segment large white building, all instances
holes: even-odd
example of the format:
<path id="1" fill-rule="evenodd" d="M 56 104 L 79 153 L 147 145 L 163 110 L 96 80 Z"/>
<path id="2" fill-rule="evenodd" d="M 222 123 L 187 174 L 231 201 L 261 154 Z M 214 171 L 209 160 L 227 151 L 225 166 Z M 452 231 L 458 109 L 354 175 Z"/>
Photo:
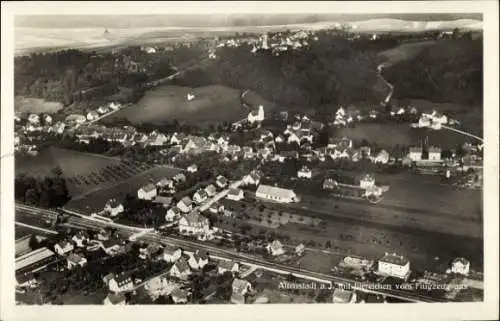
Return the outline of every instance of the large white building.
<path id="1" fill-rule="evenodd" d="M 437 147 L 429 147 L 428 152 L 428 160 L 431 161 L 441 161 L 441 148 Z"/>
<path id="2" fill-rule="evenodd" d="M 258 111 L 253 111 L 249 113 L 247 118 L 248 122 L 252 124 L 255 123 L 259 123 L 263 121 L 264 119 L 264 108 L 261 104 L 258 109 Z"/>
<path id="3" fill-rule="evenodd" d="M 409 152 L 408 156 L 411 160 L 412 161 L 417 162 L 415 161 L 419 161 L 422 159 L 422 155 L 423 151 L 421 147 L 411 147 L 409 150 Z"/>
<path id="4" fill-rule="evenodd" d="M 385 253 L 384 257 L 378 261 L 378 274 L 389 276 L 406 280 L 411 273 L 410 268 L 410 261 L 403 257 L 394 253 Z"/>
<path id="5" fill-rule="evenodd" d="M 285 203 L 297 202 L 299 200 L 297 196 L 293 190 L 286 189 L 260 184 L 256 192 L 256 197 L 262 199 Z"/>

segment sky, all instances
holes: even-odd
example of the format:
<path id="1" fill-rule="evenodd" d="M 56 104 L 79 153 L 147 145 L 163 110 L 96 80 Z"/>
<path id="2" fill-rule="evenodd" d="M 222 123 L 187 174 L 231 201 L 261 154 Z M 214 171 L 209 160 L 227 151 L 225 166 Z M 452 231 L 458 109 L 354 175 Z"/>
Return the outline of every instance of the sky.
<path id="1" fill-rule="evenodd" d="M 344 22 L 386 18 L 419 21 L 469 19 L 482 20 L 482 15 L 473 13 L 457 14 L 432 14 L 427 13 L 423 14 L 278 14 L 267 15 L 261 14 L 245 14 L 225 15 L 221 14 L 201 15 L 136 15 L 132 16 L 116 15 L 47 15 L 15 16 L 15 27 L 46 28 L 132 28 L 165 27 L 177 26 L 182 27 L 216 27 L 262 25 L 273 25 L 303 23 L 310 23 L 327 21 Z"/>

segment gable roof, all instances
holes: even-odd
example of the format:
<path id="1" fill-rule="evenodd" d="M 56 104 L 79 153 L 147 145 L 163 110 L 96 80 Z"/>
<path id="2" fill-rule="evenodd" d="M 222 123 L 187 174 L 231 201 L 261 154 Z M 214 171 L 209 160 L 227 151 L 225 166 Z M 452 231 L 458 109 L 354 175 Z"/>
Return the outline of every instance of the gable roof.
<path id="1" fill-rule="evenodd" d="M 282 188 L 265 185 L 261 184 L 258 188 L 256 193 L 261 193 L 263 194 L 276 196 L 285 198 L 290 197 L 295 197 L 295 193 L 291 190 Z"/>
<path id="2" fill-rule="evenodd" d="M 228 270 L 231 270 L 237 263 L 231 260 L 230 261 L 222 260 L 220 262 L 219 260 L 218 267 Z"/>
<path id="3" fill-rule="evenodd" d="M 192 201 L 190 197 L 188 196 L 186 196 L 184 197 L 179 201 L 185 204 L 187 206 L 188 206 L 192 205 Z"/>
<path id="4" fill-rule="evenodd" d="M 156 188 L 154 184 L 150 183 L 151 184 L 148 184 L 140 188 L 145 192 L 150 192 L 154 190 L 156 190 Z"/>
<path id="5" fill-rule="evenodd" d="M 182 257 L 176 261 L 174 265 L 180 273 L 182 273 L 190 270 L 189 266 L 186 260 Z"/>

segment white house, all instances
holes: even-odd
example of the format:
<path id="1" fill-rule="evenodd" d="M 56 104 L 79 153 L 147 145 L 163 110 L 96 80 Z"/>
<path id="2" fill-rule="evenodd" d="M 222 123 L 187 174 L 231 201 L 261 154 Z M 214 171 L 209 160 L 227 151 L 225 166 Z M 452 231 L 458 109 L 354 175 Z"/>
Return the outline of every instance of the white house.
<path id="1" fill-rule="evenodd" d="M 422 153 L 423 151 L 421 147 L 412 147 L 409 149 L 409 153 L 408 156 L 410 160 L 414 162 L 421 161 L 422 159 Z"/>
<path id="2" fill-rule="evenodd" d="M 386 253 L 383 258 L 378 261 L 378 272 L 379 274 L 406 280 L 411 273 L 410 268 L 410 261 L 403 257 L 394 253 L 390 254 L 391 253 Z"/>
<path id="3" fill-rule="evenodd" d="M 245 302 L 245 296 L 252 288 L 251 284 L 247 281 L 248 280 L 235 278 L 233 281 L 232 286 L 232 290 L 231 303 L 238 304 L 244 304 Z"/>
<path id="4" fill-rule="evenodd" d="M 273 242 L 268 244 L 266 247 L 267 251 L 273 256 L 277 256 L 281 255 L 285 253 L 282 243 L 278 240 L 274 240 Z"/>
<path id="5" fill-rule="evenodd" d="M 45 115 L 44 120 L 44 124 L 47 125 L 51 125 L 52 123 L 52 116 L 48 115 Z"/>
<path id="6" fill-rule="evenodd" d="M 139 189 L 138 192 L 138 198 L 141 199 L 147 200 L 151 200 L 157 196 L 157 189 L 155 185 L 153 184 L 147 184 Z"/>
<path id="7" fill-rule="evenodd" d="M 194 203 L 199 205 L 200 204 L 204 202 L 208 199 L 208 196 L 205 190 L 204 189 L 200 189 L 193 195 L 193 199 Z"/>
<path id="8" fill-rule="evenodd" d="M 179 210 L 184 213 L 187 213 L 192 210 L 193 206 L 193 203 L 191 199 L 187 196 L 185 196 L 176 204 L 178 205 L 176 205 Z"/>
<path id="9" fill-rule="evenodd" d="M 264 109 L 264 108 L 261 104 L 258 108 L 258 111 L 253 111 L 248 114 L 247 119 L 250 124 L 259 123 L 263 121 L 265 116 Z"/>
<path id="10" fill-rule="evenodd" d="M 259 185 L 261 176 L 259 172 L 255 170 L 254 170 L 248 174 L 244 176 L 242 180 L 245 185 L 255 185 L 255 186 Z"/>
<path id="11" fill-rule="evenodd" d="M 102 115 L 103 114 L 105 114 L 109 112 L 109 111 L 108 107 L 104 106 L 100 106 L 97 110 L 98 113 Z"/>
<path id="12" fill-rule="evenodd" d="M 200 254 L 198 250 L 196 252 L 189 255 L 188 263 L 192 270 L 199 270 L 203 268 L 209 262 L 209 258 L 207 254 L 201 253 Z"/>
<path id="13" fill-rule="evenodd" d="M 54 132 L 58 134 L 62 134 L 63 133 L 66 126 L 66 124 L 62 122 L 58 122 L 52 126 Z"/>
<path id="14" fill-rule="evenodd" d="M 182 257 L 178 259 L 177 260 L 171 268 L 169 272 L 169 275 L 175 278 L 177 278 L 183 280 L 187 279 L 191 274 L 191 270 L 187 261 Z"/>
<path id="15" fill-rule="evenodd" d="M 311 179 L 312 175 L 312 172 L 308 167 L 304 166 L 297 172 L 297 177 L 300 178 L 304 178 Z"/>
<path id="16" fill-rule="evenodd" d="M 86 116 L 87 120 L 91 121 L 95 120 L 99 118 L 99 114 L 95 111 L 91 111 L 89 112 L 88 112 Z"/>
<path id="17" fill-rule="evenodd" d="M 82 231 L 79 232 L 73 236 L 71 240 L 75 243 L 76 246 L 81 248 L 84 247 L 89 240 L 88 236 Z"/>
<path id="18" fill-rule="evenodd" d="M 193 234 L 195 235 L 208 233 L 210 228 L 209 221 L 207 218 L 202 215 L 197 211 L 193 211 L 181 217 L 178 223 L 178 227 L 180 232 L 184 234 Z"/>
<path id="19" fill-rule="evenodd" d="M 167 222 L 172 222 L 179 218 L 181 214 L 181 213 L 178 207 L 173 207 L 169 208 L 165 216 L 166 223 Z"/>
<path id="20" fill-rule="evenodd" d="M 227 198 L 231 200 L 238 201 L 242 200 L 244 198 L 244 194 L 243 190 L 236 188 L 230 188 L 227 195 Z"/>
<path id="21" fill-rule="evenodd" d="M 186 171 L 190 173 L 194 173 L 198 171 L 198 166 L 195 164 L 191 164 L 193 165 L 188 166 L 186 170 Z"/>
<path id="22" fill-rule="evenodd" d="M 120 109 L 121 105 L 120 103 L 110 102 L 108 105 L 108 107 L 112 110 L 116 110 Z"/>
<path id="23" fill-rule="evenodd" d="M 469 273 L 470 267 L 470 263 L 467 259 L 460 257 L 461 258 L 456 258 L 452 261 L 451 266 L 451 271 L 452 273 L 461 274 L 467 276 Z"/>
<path id="24" fill-rule="evenodd" d="M 54 245 L 54 251 L 58 254 L 62 256 L 73 250 L 74 248 L 73 244 L 72 244 L 66 240 L 64 240 L 59 242 Z"/>
<path id="25" fill-rule="evenodd" d="M 212 184 L 211 184 L 205 188 L 205 192 L 207 193 L 208 197 L 212 197 L 217 194 L 217 190 L 215 186 Z"/>
<path id="26" fill-rule="evenodd" d="M 157 182 L 157 187 L 162 188 L 167 188 L 172 189 L 174 187 L 174 183 L 172 179 L 165 178 Z"/>
<path id="27" fill-rule="evenodd" d="M 441 161 L 441 148 L 437 147 L 429 147 L 428 152 L 428 160 L 431 161 Z"/>
<path id="28" fill-rule="evenodd" d="M 106 204 L 104 208 L 104 210 L 109 216 L 114 217 L 118 215 L 124 211 L 124 208 L 122 204 L 120 203 L 115 199 L 110 199 Z"/>
<path id="29" fill-rule="evenodd" d="M 133 290 L 134 286 L 133 280 L 131 276 L 127 274 L 123 273 L 116 275 L 111 279 L 109 281 L 108 286 L 110 291 L 116 293 L 129 291 Z"/>
<path id="30" fill-rule="evenodd" d="M 163 251 L 163 260 L 169 263 L 174 263 L 181 258 L 182 254 L 182 249 L 173 247 L 171 246 L 166 246 Z"/>
<path id="31" fill-rule="evenodd" d="M 295 248 L 295 252 L 297 256 L 302 256 L 304 254 L 305 248 L 304 244 L 302 243 L 301 243 Z"/>
<path id="32" fill-rule="evenodd" d="M 40 122 L 40 118 L 38 114 L 30 114 L 28 117 L 28 122 L 34 124 L 38 124 Z"/>
<path id="33" fill-rule="evenodd" d="M 286 189 L 260 184 L 256 192 L 256 197 L 261 199 L 270 200 L 283 203 L 287 203 L 296 202 L 299 200 L 297 196 L 293 190 Z"/>
<path id="34" fill-rule="evenodd" d="M 376 163 L 387 164 L 389 160 L 390 156 L 388 152 L 382 149 L 373 160 L 375 164 Z"/>
<path id="35" fill-rule="evenodd" d="M 230 272 L 235 273 L 239 271 L 239 264 L 236 262 L 229 260 L 230 261 L 223 260 L 219 261 L 219 262 L 217 266 L 218 274 L 223 274 L 226 272 Z"/>
<path id="36" fill-rule="evenodd" d="M 195 95 L 193 92 L 191 92 L 187 94 L 187 101 L 191 101 L 195 99 L 196 96 Z"/>
<path id="37" fill-rule="evenodd" d="M 224 176 L 220 175 L 216 178 L 216 185 L 220 188 L 225 188 L 228 184 L 229 183 L 228 181 Z"/>
<path id="38" fill-rule="evenodd" d="M 359 184 L 361 188 L 365 189 L 370 188 L 375 186 L 375 182 L 374 178 L 370 175 L 369 174 L 366 174 L 362 175 L 359 181 Z"/>
<path id="39" fill-rule="evenodd" d="M 72 269 L 74 267 L 78 266 L 82 267 L 86 265 L 87 263 L 87 259 L 84 257 L 80 255 L 74 253 L 70 253 L 67 258 L 67 267 L 68 269 Z"/>

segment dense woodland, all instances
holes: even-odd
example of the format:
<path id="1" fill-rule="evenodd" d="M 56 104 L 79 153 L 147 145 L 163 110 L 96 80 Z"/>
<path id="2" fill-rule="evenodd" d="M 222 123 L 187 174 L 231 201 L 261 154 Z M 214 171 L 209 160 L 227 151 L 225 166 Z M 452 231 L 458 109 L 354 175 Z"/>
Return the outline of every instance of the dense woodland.
<path id="1" fill-rule="evenodd" d="M 384 77 L 395 86 L 394 96 L 404 98 L 419 98 L 437 102 L 455 102 L 471 104 L 481 104 L 483 97 L 483 82 L 482 39 L 475 40 L 464 38 L 466 39 L 444 40 L 426 48 L 413 59 L 401 62 L 384 71 Z"/>
<path id="2" fill-rule="evenodd" d="M 56 167 L 52 171 L 52 175 L 50 177 L 46 177 L 42 179 L 21 174 L 16 176 L 15 181 L 15 199 L 25 203 L 47 208 L 52 208 L 64 205 L 69 199 L 68 189 L 67 189 L 65 180 L 61 169 Z"/>
<path id="3" fill-rule="evenodd" d="M 282 52 L 277 56 L 267 51 L 258 51 L 255 55 L 250 52 L 251 47 L 221 48 L 217 51 L 219 58 L 210 68 L 194 70 L 178 81 L 179 85 L 200 86 L 216 83 L 236 88 L 251 89 L 261 94 L 264 98 L 277 104 L 292 107 L 309 107 L 366 102 L 377 105 L 388 93 L 387 87 L 378 76 L 376 69 L 383 59 L 378 53 L 384 50 L 396 47 L 399 42 L 392 38 L 373 41 L 367 40 L 349 41 L 342 35 L 335 35 L 319 32 L 319 41 L 310 41 L 310 47 L 297 50 Z M 414 58 L 394 65 L 384 71 L 384 75 L 396 88 L 394 96 L 400 98 L 424 98 L 432 101 L 472 103 L 482 102 L 482 39 L 473 40 L 469 34 L 467 37 L 439 40 Z"/>

